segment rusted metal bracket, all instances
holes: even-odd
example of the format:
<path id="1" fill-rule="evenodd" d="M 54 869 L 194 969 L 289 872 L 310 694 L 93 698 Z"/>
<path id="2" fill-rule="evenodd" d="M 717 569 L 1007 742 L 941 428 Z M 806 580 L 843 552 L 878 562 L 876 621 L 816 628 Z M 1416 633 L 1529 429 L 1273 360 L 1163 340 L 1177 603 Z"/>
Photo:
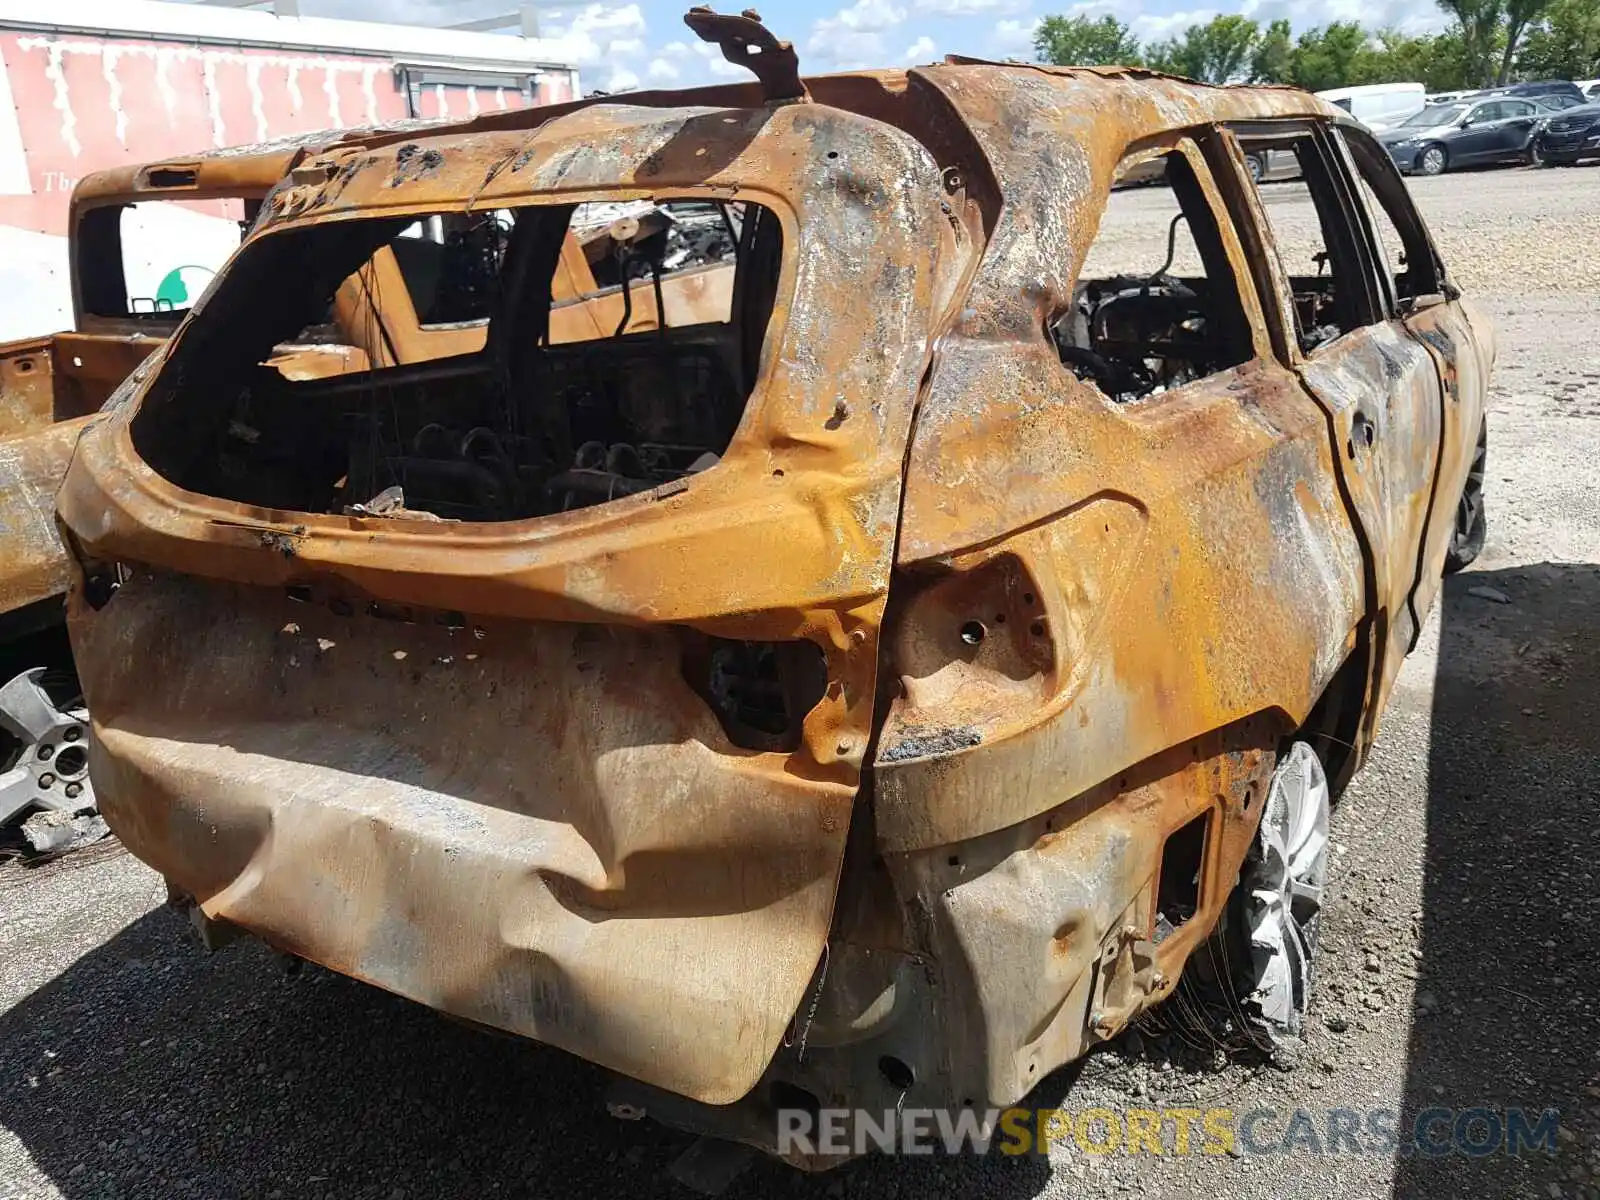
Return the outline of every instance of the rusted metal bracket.
<path id="1" fill-rule="evenodd" d="M 799 74 L 797 53 L 790 42 L 777 39 L 762 23 L 759 13 L 753 7 L 738 15 L 716 13 L 708 6 L 696 6 L 684 15 L 685 23 L 704 41 L 718 45 L 727 61 L 751 70 L 761 82 L 765 100 L 770 103 L 804 101 L 808 96 Z"/>

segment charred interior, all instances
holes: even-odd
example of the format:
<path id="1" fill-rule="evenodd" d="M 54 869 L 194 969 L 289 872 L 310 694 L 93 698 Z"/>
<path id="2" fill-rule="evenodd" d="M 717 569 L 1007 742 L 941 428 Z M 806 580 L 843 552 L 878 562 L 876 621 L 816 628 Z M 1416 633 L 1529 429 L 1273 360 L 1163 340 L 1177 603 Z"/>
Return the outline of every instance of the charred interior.
<path id="1" fill-rule="evenodd" d="M 732 439 L 757 376 L 782 264 L 781 224 L 755 203 L 686 202 L 529 206 L 493 214 L 364 219 L 326 223 L 260 238 L 239 254 L 227 283 L 185 330 L 132 426 L 135 447 L 151 467 L 182 488 L 236 502 L 300 512 L 412 515 L 471 521 L 509 521 L 589 506 L 659 487 L 715 465 Z M 334 312 L 360 314 L 336 335 L 387 366 L 314 378 L 280 367 Z M 409 361 L 394 349 L 392 316 L 404 309 L 411 329 L 483 327 L 480 349 Z M 676 304 L 672 288 L 682 275 L 719 272 L 733 276 L 719 311 Z M 402 298 L 380 291 L 376 259 L 390 254 L 406 285 Z M 574 306 L 589 306 L 579 334 L 572 334 Z M 568 319 L 555 337 L 552 317 Z"/>
<path id="2" fill-rule="evenodd" d="M 1098 264 L 1111 257 L 1097 245 L 1075 287 L 1072 307 L 1051 324 L 1051 334 L 1062 362 L 1083 380 L 1095 383 L 1111 399 L 1122 404 L 1158 394 L 1251 359 L 1253 354 L 1250 332 L 1215 218 L 1187 157 L 1175 150 L 1153 161 L 1165 164 L 1155 175 L 1169 183 L 1177 210 L 1167 217 L 1165 261 L 1135 270 L 1100 271 Z M 1178 273 L 1181 237 L 1190 263 L 1197 258 L 1202 274 Z M 1115 192 L 1112 203 L 1133 201 L 1134 192 Z M 1149 159 L 1138 163 L 1142 172 L 1149 168 Z"/>

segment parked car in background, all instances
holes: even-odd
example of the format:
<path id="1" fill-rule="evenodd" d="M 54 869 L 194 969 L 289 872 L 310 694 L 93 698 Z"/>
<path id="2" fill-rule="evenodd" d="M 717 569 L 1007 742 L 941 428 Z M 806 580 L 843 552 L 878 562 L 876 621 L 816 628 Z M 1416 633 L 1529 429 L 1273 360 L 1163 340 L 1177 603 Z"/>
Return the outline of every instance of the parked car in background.
<path id="1" fill-rule="evenodd" d="M 1257 183 L 1278 181 L 1297 178 L 1301 172 L 1298 161 L 1293 155 L 1274 150 L 1253 151 L 1246 148 L 1244 157 L 1251 180 Z M 1158 155 L 1123 165 L 1113 183 L 1113 189 L 1144 186 L 1167 182 L 1166 170 L 1167 158 Z"/>
<path id="2" fill-rule="evenodd" d="M 1253 150 L 1245 148 L 1246 165 L 1252 180 L 1257 183 L 1281 181 L 1299 177 L 1301 169 L 1297 158 L 1292 154 L 1277 150 Z"/>
<path id="3" fill-rule="evenodd" d="M 1348 87 L 1317 92 L 1317 96 L 1343 109 L 1374 131 L 1382 131 L 1394 127 L 1425 107 L 1426 101 L 1424 84 L 1401 82 Z"/>
<path id="4" fill-rule="evenodd" d="M 1540 130 L 1535 143 L 1536 154 L 1546 166 L 1571 166 L 1582 159 L 1600 157 L 1600 102 L 1591 102 L 1565 111 L 1550 118 Z"/>
<path id="5" fill-rule="evenodd" d="M 1483 99 L 1502 97 L 1514 97 L 1532 100 L 1547 109 L 1556 111 L 1586 103 L 1587 97 L 1578 85 L 1567 81 L 1543 81 L 1487 88 L 1472 94 L 1470 98 Z"/>
<path id="6" fill-rule="evenodd" d="M 1550 113 L 1531 99 L 1506 95 L 1428 106 L 1397 127 L 1378 136 L 1402 171 L 1434 176 L 1457 167 L 1505 162 L 1536 162 L 1535 136 Z"/>
<path id="7" fill-rule="evenodd" d="M 1494 89 L 1493 92 L 1516 97 L 1545 99 L 1550 97 L 1567 96 L 1580 103 L 1587 99 L 1584 90 L 1575 83 L 1567 80 L 1546 80 L 1520 83 Z"/>
<path id="8" fill-rule="evenodd" d="M 1581 81 L 1576 81 L 1576 85 L 1581 89 L 1588 100 L 1600 99 L 1600 80 L 1583 80 Z"/>

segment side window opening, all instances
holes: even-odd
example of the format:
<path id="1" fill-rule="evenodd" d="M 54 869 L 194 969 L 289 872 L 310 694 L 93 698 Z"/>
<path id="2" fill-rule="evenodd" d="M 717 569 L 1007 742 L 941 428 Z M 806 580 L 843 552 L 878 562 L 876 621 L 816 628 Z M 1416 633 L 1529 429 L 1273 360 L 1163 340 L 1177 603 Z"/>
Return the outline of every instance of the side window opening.
<path id="1" fill-rule="evenodd" d="M 1298 169 L 1294 179 L 1273 185 L 1270 201 L 1258 192 L 1259 203 L 1291 293 L 1295 331 L 1302 351 L 1309 353 L 1351 331 L 1386 318 L 1387 313 L 1378 284 L 1379 268 L 1372 245 L 1353 219 L 1359 204 L 1342 164 L 1312 126 L 1263 124 L 1231 126 L 1246 154 L 1284 153 L 1293 155 Z M 1315 220 L 1305 220 L 1306 205 L 1293 203 L 1309 197 Z"/>
<path id="2" fill-rule="evenodd" d="M 1362 205 L 1379 258 L 1379 265 L 1382 272 L 1391 282 L 1396 300 L 1408 299 L 1411 280 L 1408 257 L 1405 245 L 1394 223 L 1366 180 L 1357 174 L 1356 182 Z"/>
<path id="3" fill-rule="evenodd" d="M 507 211 L 485 213 L 440 215 L 408 225 L 390 244 L 419 325 L 425 329 L 487 322 L 492 310 L 513 216 Z"/>
<path id="4" fill-rule="evenodd" d="M 1339 130 L 1335 135 L 1347 154 L 1372 223 L 1374 236 L 1381 250 L 1397 303 L 1404 309 L 1423 297 L 1443 294 L 1443 278 L 1431 240 L 1406 186 L 1386 152 L 1369 137 L 1357 131 Z"/>
<path id="5" fill-rule="evenodd" d="M 83 306 L 88 316 L 174 324 L 189 310 L 240 243 L 250 218 L 244 201 L 237 199 L 181 201 L 157 199 L 103 206 L 86 211 L 79 222 L 77 260 Z"/>
<path id="6" fill-rule="evenodd" d="M 569 224 L 570 235 L 581 251 L 584 266 L 570 272 L 567 295 L 554 295 L 550 339 L 558 343 L 614 335 L 619 328 L 631 331 L 728 322 L 732 319 L 734 271 L 745 206 L 692 201 L 661 203 L 593 203 L 578 205 Z"/>
<path id="7" fill-rule="evenodd" d="M 354 219 L 269 234 L 246 246 L 213 303 L 188 327 L 132 425 L 136 448 L 152 467 L 183 488 L 235 501 L 284 510 L 468 521 L 520 520 L 621 499 L 711 468 L 726 453 L 754 387 L 783 263 L 781 222 L 754 202 L 689 206 L 699 232 L 666 237 L 670 225 L 646 213 L 595 212 L 601 206 L 533 204 L 464 221 L 459 214 Z M 283 344 L 308 315 L 324 310 L 350 279 L 372 284 L 375 260 L 390 252 L 402 270 L 405 308 L 444 327 L 478 327 L 470 342 L 397 365 L 317 379 L 285 366 Z M 367 292 L 381 325 L 385 296 L 371 286 Z M 597 228 L 609 243 L 594 249 Z"/>
<path id="8" fill-rule="evenodd" d="M 698 201 L 583 202 L 575 207 L 569 226 L 569 240 L 552 282 L 552 305 L 557 310 L 570 306 L 627 309 L 629 330 L 659 326 L 657 299 L 664 302 L 668 327 L 730 319 L 732 270 L 715 270 L 733 265 L 743 205 Z M 439 215 L 410 224 L 390 245 L 419 325 L 424 330 L 486 324 L 498 298 L 498 283 L 514 221 L 511 210 L 484 213 Z M 555 320 L 551 334 L 555 341 L 585 340 L 589 334 L 613 333 L 574 313 L 575 321 Z M 615 294 L 611 305 L 591 305 L 597 298 Z M 706 273 L 698 287 L 689 282 L 691 275 Z"/>
<path id="9" fill-rule="evenodd" d="M 1142 400 L 1249 361 L 1255 355 L 1249 323 L 1213 208 L 1190 160 L 1180 149 L 1151 153 L 1136 152 L 1122 162 L 1095 239 L 1079 271 L 1071 307 L 1052 321 L 1049 330 L 1063 365 L 1118 404 Z"/>

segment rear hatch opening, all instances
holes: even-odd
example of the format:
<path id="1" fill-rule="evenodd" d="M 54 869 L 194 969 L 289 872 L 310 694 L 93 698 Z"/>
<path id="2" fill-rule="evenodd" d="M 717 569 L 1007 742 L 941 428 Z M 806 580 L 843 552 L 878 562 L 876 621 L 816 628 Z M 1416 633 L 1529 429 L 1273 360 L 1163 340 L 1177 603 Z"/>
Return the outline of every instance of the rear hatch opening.
<path id="1" fill-rule="evenodd" d="M 532 519 L 659 489 L 716 465 L 730 445 L 756 381 L 783 261 L 782 222 L 753 201 L 670 199 L 534 204 L 488 212 L 366 217 L 288 230 L 248 244 L 204 316 L 193 322 L 132 423 L 133 448 L 158 474 L 187 491 L 262 508 L 306 513 L 480 522 Z"/>

